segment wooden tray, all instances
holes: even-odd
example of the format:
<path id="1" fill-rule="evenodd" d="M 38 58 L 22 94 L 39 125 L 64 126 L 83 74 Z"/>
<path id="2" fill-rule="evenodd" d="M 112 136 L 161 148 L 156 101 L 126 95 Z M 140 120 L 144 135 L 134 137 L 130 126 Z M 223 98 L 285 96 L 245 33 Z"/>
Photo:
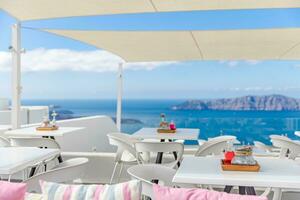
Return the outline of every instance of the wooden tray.
<path id="1" fill-rule="evenodd" d="M 157 132 L 160 133 L 176 133 L 176 130 L 166 129 L 159 129 L 161 128 L 157 129 Z"/>
<path id="2" fill-rule="evenodd" d="M 260 170 L 260 166 L 257 162 L 256 165 L 242 165 L 226 164 L 225 165 L 224 160 L 221 160 L 221 165 L 223 170 L 226 171 L 238 171 L 255 172 L 259 172 Z"/>
<path id="3" fill-rule="evenodd" d="M 53 126 L 55 127 L 37 127 L 36 130 L 39 131 L 53 131 L 58 130 L 59 127 L 57 126 Z"/>

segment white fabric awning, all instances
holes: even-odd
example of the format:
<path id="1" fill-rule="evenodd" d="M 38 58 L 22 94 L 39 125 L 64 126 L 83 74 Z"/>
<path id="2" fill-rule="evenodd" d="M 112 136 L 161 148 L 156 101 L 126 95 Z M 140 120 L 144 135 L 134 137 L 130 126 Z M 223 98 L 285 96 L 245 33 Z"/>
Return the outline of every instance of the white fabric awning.
<path id="1" fill-rule="evenodd" d="M 224 30 L 202 31 L 89 31 L 67 30 L 43 30 L 48 32 L 78 40 L 113 53 L 119 56 L 128 62 L 174 61 L 203 60 L 296 60 L 300 60 L 300 28 L 294 28 L 292 29 L 272 29 L 250 30 Z"/>
<path id="2" fill-rule="evenodd" d="M 300 0 L 0 0 L 0 7 L 7 12 L 21 21 L 28 20 L 44 19 L 79 16 L 101 15 L 106 14 L 138 13 L 149 12 L 185 11 L 200 10 L 214 10 L 237 9 L 250 9 L 273 8 L 300 8 Z"/>

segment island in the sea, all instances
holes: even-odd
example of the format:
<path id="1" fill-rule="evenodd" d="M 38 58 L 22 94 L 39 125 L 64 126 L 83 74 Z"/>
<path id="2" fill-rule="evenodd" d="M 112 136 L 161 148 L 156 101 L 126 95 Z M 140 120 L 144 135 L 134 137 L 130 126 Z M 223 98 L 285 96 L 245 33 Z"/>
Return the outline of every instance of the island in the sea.
<path id="1" fill-rule="evenodd" d="M 293 98 L 281 95 L 274 95 L 254 96 L 250 95 L 236 98 L 209 99 L 205 100 L 188 100 L 180 104 L 172 106 L 172 110 L 221 110 L 223 111 L 227 110 L 234 111 L 300 111 L 300 99 Z"/>

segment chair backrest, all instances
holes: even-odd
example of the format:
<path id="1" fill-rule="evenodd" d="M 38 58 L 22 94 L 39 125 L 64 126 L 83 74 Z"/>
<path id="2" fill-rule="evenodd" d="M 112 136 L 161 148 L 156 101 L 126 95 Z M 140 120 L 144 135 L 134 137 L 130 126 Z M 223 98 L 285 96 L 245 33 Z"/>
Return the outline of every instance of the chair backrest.
<path id="1" fill-rule="evenodd" d="M 134 146 L 135 142 L 139 141 L 135 139 L 130 136 L 130 135 L 122 133 L 109 133 L 111 134 L 107 134 L 109 141 L 110 144 L 118 147 L 117 148 L 117 149 L 115 161 L 117 162 L 121 160 L 122 156 L 124 151 L 128 151 L 130 153 L 134 156 L 136 156 L 136 152 Z"/>
<path id="2" fill-rule="evenodd" d="M 0 137 L 0 147 L 9 147 L 10 145 L 10 141 L 7 139 L 1 136 Z"/>
<path id="3" fill-rule="evenodd" d="M 11 146 L 15 146 L 30 147 L 44 147 L 56 149 L 60 149 L 60 145 L 54 140 L 49 138 L 40 138 L 22 137 L 10 137 Z"/>
<path id="4" fill-rule="evenodd" d="M 203 156 L 214 155 L 218 155 L 222 154 L 225 150 L 230 149 L 233 145 L 234 144 L 232 139 L 224 138 L 222 139 L 218 138 L 216 139 L 211 139 L 205 142 L 201 145 L 199 147 L 196 153 L 195 152 L 195 156 Z"/>
<path id="5" fill-rule="evenodd" d="M 148 164 L 152 161 L 150 161 L 150 157 L 151 153 L 153 153 L 157 154 L 158 152 L 167 153 L 172 153 L 172 155 L 175 151 L 177 155 L 177 157 L 175 161 L 167 162 L 163 162 L 163 166 L 164 165 L 172 168 L 176 166 L 178 162 L 180 162 L 182 158 L 184 150 L 184 145 L 180 143 L 174 142 L 136 142 L 135 145 L 135 149 L 137 153 L 137 156 L 139 164 Z M 149 156 L 144 156 L 147 155 Z"/>
<path id="6" fill-rule="evenodd" d="M 157 180 L 159 185 L 160 184 L 166 186 L 173 186 L 172 180 L 176 172 L 176 170 L 162 165 L 150 164 L 148 164 L 144 165 L 138 165 L 131 167 L 127 170 L 132 179 L 142 180 L 142 194 L 147 196 L 153 199 L 153 197 L 154 199 L 152 186 L 154 185 L 153 180 Z"/>
<path id="7" fill-rule="evenodd" d="M 30 178 L 24 181 L 27 185 L 27 191 L 30 192 L 40 193 L 41 191 L 39 184 L 40 180 L 59 183 L 63 183 L 72 181 L 79 178 L 82 178 L 85 172 L 86 166 L 89 160 L 86 158 L 74 158 L 65 161 L 61 163 L 54 168 L 46 172 L 41 173 Z"/>
<path id="8" fill-rule="evenodd" d="M 272 152 L 272 147 L 265 144 L 259 141 L 254 141 L 254 146 L 257 148 L 262 150 L 266 152 Z"/>
<path id="9" fill-rule="evenodd" d="M 270 136 L 273 146 L 278 147 L 281 149 L 280 154 L 280 158 L 288 157 L 290 159 L 296 159 L 296 158 L 300 153 L 300 142 L 294 141 L 288 138 L 289 137 L 274 135 L 272 135 Z"/>
<path id="10" fill-rule="evenodd" d="M 230 135 L 220 135 L 222 136 L 218 136 L 213 138 L 208 138 L 208 141 L 212 141 L 213 139 L 213 141 L 222 140 L 226 140 L 235 144 L 239 144 L 241 142 L 239 141 L 238 141 L 236 136 Z"/>

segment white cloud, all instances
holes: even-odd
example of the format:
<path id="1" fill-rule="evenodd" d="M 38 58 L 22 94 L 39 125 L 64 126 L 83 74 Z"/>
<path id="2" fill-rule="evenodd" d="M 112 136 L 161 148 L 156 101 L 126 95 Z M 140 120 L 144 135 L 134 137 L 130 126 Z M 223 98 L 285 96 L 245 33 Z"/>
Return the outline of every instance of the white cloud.
<path id="1" fill-rule="evenodd" d="M 40 48 L 29 51 L 22 55 L 22 71 L 28 72 L 37 71 L 56 71 L 60 70 L 81 71 L 103 72 L 110 71 L 116 71 L 120 62 L 123 60 L 117 56 L 106 51 L 101 50 L 87 51 L 76 51 L 68 49 L 48 49 Z M 146 63 L 129 63 L 124 65 L 125 69 L 137 70 L 141 69 L 146 70 L 151 70 L 159 67 L 176 63 L 177 62 L 148 62 Z M 7 52 L 0 52 L 0 71 L 6 71 L 10 69 L 11 65 L 11 53 Z"/>
<path id="2" fill-rule="evenodd" d="M 245 62 L 248 64 L 252 65 L 256 65 L 260 63 L 262 61 L 254 60 L 246 60 Z"/>
<path id="3" fill-rule="evenodd" d="M 239 63 L 238 61 L 229 61 L 228 64 L 228 66 L 233 67 L 237 66 Z"/>
<path id="4" fill-rule="evenodd" d="M 242 66 L 242 64 L 251 65 L 256 65 L 260 63 L 260 61 L 256 60 L 222 60 L 218 62 L 220 63 L 219 64 L 227 65 L 227 66 L 231 67 Z"/>

